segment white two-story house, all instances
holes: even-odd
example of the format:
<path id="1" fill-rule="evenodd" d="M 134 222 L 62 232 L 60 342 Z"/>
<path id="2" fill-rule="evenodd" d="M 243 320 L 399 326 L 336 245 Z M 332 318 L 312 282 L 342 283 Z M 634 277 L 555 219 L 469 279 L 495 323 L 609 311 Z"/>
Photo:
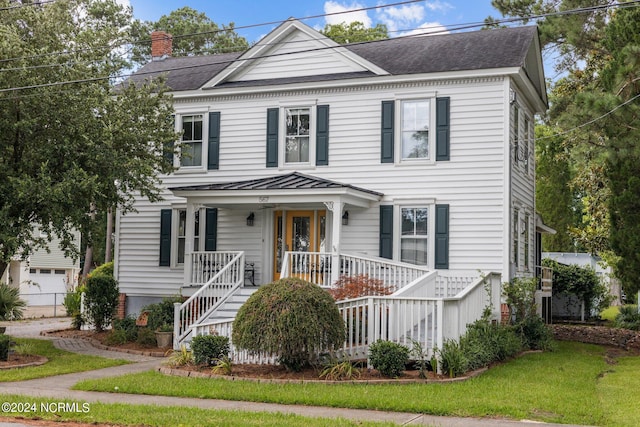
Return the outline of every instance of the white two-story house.
<path id="1" fill-rule="evenodd" d="M 137 212 L 118 216 L 116 229 L 115 268 L 121 292 L 126 295 L 127 313 L 137 313 L 142 305 L 173 295 L 208 295 L 203 299 L 192 298 L 184 313 L 203 315 L 180 324 L 176 331 L 183 338 L 193 324 L 205 324 L 213 309 L 206 301 L 220 302 L 230 290 L 220 291 L 220 282 L 234 282 L 239 289 L 262 285 L 284 276 L 298 275 L 326 287 L 345 274 L 365 274 L 384 281 L 396 297 L 457 298 L 483 275 L 492 274 L 493 292 L 470 304 L 481 311 L 489 298 L 499 317 L 500 283 L 518 275 L 534 275 L 536 239 L 534 144 L 534 116 L 547 110 L 547 101 L 537 28 L 523 27 L 393 39 L 341 46 L 293 18 L 283 23 L 245 53 L 171 58 L 169 34 L 154 33 L 154 60 L 136 73 L 133 82 L 165 74 L 174 97 L 176 130 L 182 134 L 181 155 L 174 158 L 176 172 L 162 177 L 164 202 L 137 201 Z M 430 291 L 415 286 L 416 279 L 428 277 Z M 448 326 L 433 326 L 442 337 Z"/>

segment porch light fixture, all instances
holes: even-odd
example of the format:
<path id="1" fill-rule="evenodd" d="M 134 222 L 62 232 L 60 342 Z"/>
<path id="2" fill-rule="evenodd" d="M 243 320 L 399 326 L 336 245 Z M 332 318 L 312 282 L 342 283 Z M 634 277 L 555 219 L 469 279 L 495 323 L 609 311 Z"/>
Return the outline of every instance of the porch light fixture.
<path id="1" fill-rule="evenodd" d="M 342 216 L 342 225 L 348 225 L 348 221 L 349 217 L 348 211 L 345 211 L 343 215 Z"/>
<path id="2" fill-rule="evenodd" d="M 252 211 L 246 219 L 246 225 L 249 226 L 253 226 L 254 224 L 254 220 L 255 216 L 253 212 Z"/>

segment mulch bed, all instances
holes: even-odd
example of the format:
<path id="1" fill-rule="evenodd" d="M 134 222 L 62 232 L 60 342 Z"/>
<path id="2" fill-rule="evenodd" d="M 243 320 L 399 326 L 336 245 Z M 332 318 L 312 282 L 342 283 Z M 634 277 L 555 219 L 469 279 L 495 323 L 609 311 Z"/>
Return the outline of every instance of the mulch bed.
<path id="1" fill-rule="evenodd" d="M 7 361 L 0 361 L 0 370 L 7 369 L 18 368 L 30 366 L 36 366 L 41 365 L 47 362 L 49 360 L 45 357 L 36 355 L 29 355 L 14 353 L 9 353 Z"/>

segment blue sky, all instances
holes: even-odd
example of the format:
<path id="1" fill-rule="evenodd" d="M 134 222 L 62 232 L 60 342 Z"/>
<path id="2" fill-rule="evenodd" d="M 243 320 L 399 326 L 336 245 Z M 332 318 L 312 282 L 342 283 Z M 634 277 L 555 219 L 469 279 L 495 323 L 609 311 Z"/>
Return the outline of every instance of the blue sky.
<path id="1" fill-rule="evenodd" d="M 265 0 L 255 1 L 233 0 L 120 0 L 121 3 L 129 3 L 132 7 L 135 18 L 154 21 L 176 9 L 187 6 L 204 13 L 217 24 L 226 24 L 233 21 L 237 27 L 285 20 L 291 17 L 299 18 L 400 2 L 402 0 L 365 0 L 349 1 L 335 0 L 331 1 L 315 0 Z M 425 28 L 434 28 L 438 30 L 458 24 L 481 22 L 489 15 L 500 17 L 499 13 L 491 7 L 491 0 L 434 0 L 413 3 L 347 14 L 329 16 L 303 21 L 309 25 L 319 29 L 326 24 L 355 21 L 363 22 L 370 27 L 382 22 L 389 28 L 391 36 L 404 35 Z M 238 33 L 243 36 L 251 43 L 257 41 L 277 25 L 266 25 L 253 28 L 237 29 Z"/>

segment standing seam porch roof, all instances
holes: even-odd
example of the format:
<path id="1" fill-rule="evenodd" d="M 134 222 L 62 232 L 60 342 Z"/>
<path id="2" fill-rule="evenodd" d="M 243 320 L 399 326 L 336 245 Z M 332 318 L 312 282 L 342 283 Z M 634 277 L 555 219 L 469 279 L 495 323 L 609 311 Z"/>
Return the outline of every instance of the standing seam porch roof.
<path id="1" fill-rule="evenodd" d="M 222 191 L 243 190 L 279 190 L 340 189 L 349 189 L 370 194 L 377 196 L 383 196 L 383 194 L 372 190 L 365 189 L 351 185 L 307 175 L 297 172 L 293 172 L 285 175 L 278 175 L 265 178 L 225 183 L 218 183 L 177 187 L 170 188 L 171 191 L 207 191 L 218 190 Z"/>

